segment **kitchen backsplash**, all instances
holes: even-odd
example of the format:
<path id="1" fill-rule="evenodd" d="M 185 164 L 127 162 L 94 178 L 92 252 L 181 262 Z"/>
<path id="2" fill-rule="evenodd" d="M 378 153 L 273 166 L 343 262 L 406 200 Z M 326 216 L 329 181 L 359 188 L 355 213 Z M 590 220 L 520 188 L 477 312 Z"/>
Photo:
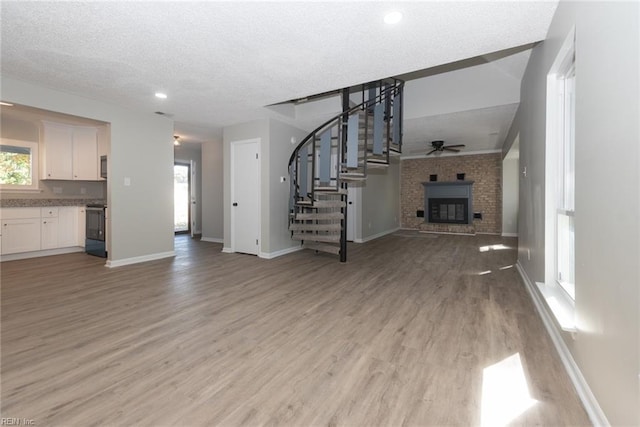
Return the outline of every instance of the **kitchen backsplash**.
<path id="1" fill-rule="evenodd" d="M 40 181 L 40 192 L 12 192 L 0 191 L 0 197 L 2 200 L 9 199 L 97 199 L 99 200 L 106 199 L 106 181 L 102 182 L 80 181 Z"/>

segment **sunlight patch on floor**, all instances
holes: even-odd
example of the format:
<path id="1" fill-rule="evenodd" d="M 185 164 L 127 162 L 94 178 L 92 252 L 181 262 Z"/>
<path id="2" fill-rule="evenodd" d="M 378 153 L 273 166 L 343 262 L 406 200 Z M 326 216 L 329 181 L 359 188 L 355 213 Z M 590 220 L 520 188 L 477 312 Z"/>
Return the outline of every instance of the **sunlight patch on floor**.
<path id="1" fill-rule="evenodd" d="M 506 425 L 535 404 L 537 400 L 531 398 L 519 353 L 516 353 L 493 365 L 487 367 L 483 371 L 481 414 L 481 427 L 494 427 Z"/>
<path id="2" fill-rule="evenodd" d="M 504 250 L 509 249 L 511 248 L 502 244 L 496 244 L 494 245 L 490 245 L 480 246 L 479 249 L 480 252 L 485 252 L 499 250 Z"/>

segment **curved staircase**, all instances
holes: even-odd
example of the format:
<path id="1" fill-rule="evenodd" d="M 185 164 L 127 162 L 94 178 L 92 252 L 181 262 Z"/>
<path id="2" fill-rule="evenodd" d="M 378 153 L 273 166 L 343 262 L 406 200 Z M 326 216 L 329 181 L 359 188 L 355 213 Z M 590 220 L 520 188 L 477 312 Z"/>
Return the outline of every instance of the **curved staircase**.
<path id="1" fill-rule="evenodd" d="M 294 150 L 289 160 L 290 190 L 289 215 L 289 228 L 293 240 L 299 240 L 304 248 L 340 255 L 340 262 L 346 262 L 347 256 L 346 231 L 347 218 L 347 190 L 349 182 L 366 180 L 368 168 L 383 168 L 388 166 L 390 157 L 401 153 L 402 139 L 403 81 L 396 79 L 387 79 L 360 86 L 362 103 L 351 107 L 350 98 L 354 92 L 349 89 L 342 89 L 343 112 L 318 127 L 300 142 Z"/>

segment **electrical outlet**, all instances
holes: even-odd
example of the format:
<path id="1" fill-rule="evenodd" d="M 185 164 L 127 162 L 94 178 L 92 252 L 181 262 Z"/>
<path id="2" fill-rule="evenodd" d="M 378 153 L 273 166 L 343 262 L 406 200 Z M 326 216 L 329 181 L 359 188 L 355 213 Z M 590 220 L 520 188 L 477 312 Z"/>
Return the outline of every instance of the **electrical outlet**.
<path id="1" fill-rule="evenodd" d="M 87 191 L 85 187 L 81 187 L 80 190 L 80 194 L 84 195 L 84 193 L 85 195 Z"/>
<path id="2" fill-rule="evenodd" d="M 56 194 L 62 194 L 63 190 L 62 187 L 55 187 L 54 185 L 53 189 L 53 193 Z"/>

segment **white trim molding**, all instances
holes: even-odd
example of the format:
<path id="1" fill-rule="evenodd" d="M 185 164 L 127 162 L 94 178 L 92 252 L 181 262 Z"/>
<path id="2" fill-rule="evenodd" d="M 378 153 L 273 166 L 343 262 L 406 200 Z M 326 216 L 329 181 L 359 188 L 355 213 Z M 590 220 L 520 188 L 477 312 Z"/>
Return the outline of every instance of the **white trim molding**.
<path id="1" fill-rule="evenodd" d="M 369 236 L 361 238 L 354 238 L 353 242 L 356 243 L 364 243 L 373 240 L 377 239 L 400 230 L 402 228 L 398 227 L 397 227 L 392 229 L 388 230 Z"/>
<path id="2" fill-rule="evenodd" d="M 4 255 L 0 256 L 0 262 L 34 258 L 46 256 L 65 254 L 83 252 L 86 250 L 82 247 L 78 246 L 73 247 L 59 248 L 54 249 L 26 252 L 11 254 Z"/>
<path id="3" fill-rule="evenodd" d="M 223 247 L 221 252 L 224 253 L 236 253 L 229 247 Z"/>
<path id="4" fill-rule="evenodd" d="M 586 381 L 561 335 L 561 331 L 556 325 L 554 317 L 547 309 L 548 307 L 536 285 L 529 278 L 519 261 L 516 261 L 516 268 L 519 273 L 528 292 L 558 353 L 566 371 L 575 388 L 578 395 L 590 419 L 594 426 L 611 426 Z"/>
<path id="5" fill-rule="evenodd" d="M 224 239 L 220 238 L 201 237 L 200 240 L 201 241 L 215 243 L 224 243 Z"/>
<path id="6" fill-rule="evenodd" d="M 175 255 L 175 251 L 168 251 L 164 252 L 146 255 L 128 258 L 123 259 L 119 260 L 108 260 L 104 266 L 111 268 L 124 266 L 134 264 L 157 260 L 176 256 Z"/>
<path id="7" fill-rule="evenodd" d="M 518 233 L 502 233 L 501 236 L 504 237 L 518 237 Z"/>
<path id="8" fill-rule="evenodd" d="M 286 248 L 278 251 L 272 252 L 260 252 L 258 256 L 259 256 L 259 258 L 267 259 L 271 259 L 291 253 L 293 253 L 301 250 L 304 248 L 301 246 L 293 246 L 295 247 Z"/>

